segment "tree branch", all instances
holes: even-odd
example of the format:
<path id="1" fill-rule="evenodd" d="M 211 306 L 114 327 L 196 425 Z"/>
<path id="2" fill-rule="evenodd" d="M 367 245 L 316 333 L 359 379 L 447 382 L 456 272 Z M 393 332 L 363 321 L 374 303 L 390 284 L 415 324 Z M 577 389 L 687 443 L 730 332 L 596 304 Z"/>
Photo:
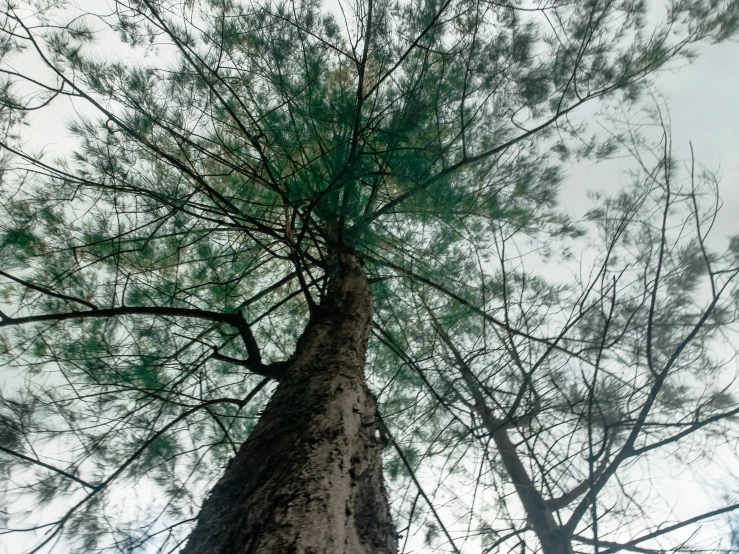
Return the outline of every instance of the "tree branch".
<path id="1" fill-rule="evenodd" d="M 623 549 L 633 550 L 634 546 L 640 543 L 674 531 L 697 522 L 714 517 L 739 509 L 739 503 L 736 503 L 686 520 L 678 523 L 658 530 L 623 544 L 619 544 L 602 552 L 601 554 L 613 554 Z M 585 542 L 588 540 L 578 537 L 578 540 Z M 658 550 L 661 552 L 664 550 Z"/>
<path id="2" fill-rule="evenodd" d="M 73 319 L 105 318 L 129 315 L 151 315 L 169 317 L 187 317 L 229 324 L 239 328 L 240 322 L 236 314 L 226 314 L 205 310 L 189 308 L 184 308 L 145 306 L 134 307 L 130 306 L 123 306 L 114 308 L 98 309 L 87 311 L 76 311 L 53 314 L 46 314 L 4 319 L 0 323 L 0 327 L 29 324 L 50 321 L 61 321 Z"/>
<path id="3" fill-rule="evenodd" d="M 77 319 L 104 318 L 131 315 L 150 315 L 166 317 L 187 317 L 223 323 L 233 326 L 237 329 L 243 341 L 249 357 L 246 361 L 221 355 L 216 351 L 214 358 L 240 365 L 259 375 L 278 380 L 283 376 L 287 366 L 287 362 L 279 362 L 272 364 L 262 364 L 260 351 L 252 331 L 241 312 L 230 314 L 191 308 L 157 307 L 142 306 L 138 307 L 122 306 L 122 307 L 84 311 L 77 311 L 54 314 L 45 314 L 15 318 L 6 316 L 0 320 L 0 328 L 9 326 Z"/>
<path id="4" fill-rule="evenodd" d="M 426 494 L 417 478 L 414 471 L 406 457 L 387 427 L 384 423 L 379 413 L 377 413 L 378 428 L 389 438 L 399 456 L 410 475 L 419 492 L 426 502 L 450 544 L 456 554 L 461 554 L 450 535 L 438 513 L 437 513 L 433 503 Z"/>
<path id="5" fill-rule="evenodd" d="M 0 451 L 4 452 L 10 455 L 39 466 L 43 467 L 78 483 L 85 487 L 90 489 L 93 491 L 97 490 L 99 486 L 93 485 L 74 475 L 44 462 L 7 448 L 0 445 Z"/>
<path id="6" fill-rule="evenodd" d="M 30 289 L 38 291 L 44 294 L 72 302 L 84 305 L 93 310 L 98 310 L 97 306 L 85 300 L 78 298 L 55 292 L 51 290 L 29 282 L 0 270 L 0 275 L 18 283 Z"/>

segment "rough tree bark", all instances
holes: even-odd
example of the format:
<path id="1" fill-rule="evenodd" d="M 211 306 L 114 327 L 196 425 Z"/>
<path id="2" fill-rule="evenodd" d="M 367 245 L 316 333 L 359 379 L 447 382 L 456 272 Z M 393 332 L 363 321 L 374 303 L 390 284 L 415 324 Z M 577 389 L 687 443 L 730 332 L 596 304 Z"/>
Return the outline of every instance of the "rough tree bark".
<path id="1" fill-rule="evenodd" d="M 372 315 L 372 302 L 368 284 L 359 259 L 353 252 L 337 255 L 337 267 L 330 279 L 326 298 L 312 315 L 286 371 L 253 432 L 242 446 L 205 502 L 183 554 L 388 554 L 397 552 L 396 533 L 391 519 L 383 481 L 380 443 L 376 435 L 375 400 L 365 383 L 364 366 Z"/>

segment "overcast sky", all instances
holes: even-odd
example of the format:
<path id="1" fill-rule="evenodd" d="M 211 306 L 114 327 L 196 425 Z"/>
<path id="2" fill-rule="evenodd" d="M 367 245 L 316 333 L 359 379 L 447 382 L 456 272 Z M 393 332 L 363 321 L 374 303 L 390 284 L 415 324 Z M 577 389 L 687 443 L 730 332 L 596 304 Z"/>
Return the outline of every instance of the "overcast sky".
<path id="1" fill-rule="evenodd" d="M 659 75 L 656 84 L 659 92 L 665 96 L 672 124 L 673 154 L 680 159 L 689 159 L 691 141 L 695 152 L 696 161 L 713 171 L 719 170 L 724 206 L 715 226 L 715 239 L 739 232 L 739 119 L 739 43 L 723 43 L 701 46 L 699 58 L 689 65 L 684 63 Z M 613 192 L 628 182 L 623 173 L 629 161 L 610 161 L 596 165 L 589 161 L 572 167 L 562 189 L 561 202 L 570 211 L 580 215 L 587 204 L 585 192 L 593 189 Z"/>

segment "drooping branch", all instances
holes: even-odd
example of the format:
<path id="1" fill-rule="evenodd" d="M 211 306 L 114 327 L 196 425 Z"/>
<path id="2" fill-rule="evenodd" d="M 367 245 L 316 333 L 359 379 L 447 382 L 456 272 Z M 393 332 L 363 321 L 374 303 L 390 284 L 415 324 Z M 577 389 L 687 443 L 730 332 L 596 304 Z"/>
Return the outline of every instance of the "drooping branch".
<path id="1" fill-rule="evenodd" d="M 12 317 L 6 316 L 0 319 L 0 328 L 46 322 L 100 318 L 106 318 L 131 315 L 149 315 L 163 317 L 186 317 L 228 324 L 237 329 L 243 341 L 249 357 L 246 361 L 228 357 L 228 361 L 246 367 L 256 374 L 275 379 L 279 379 L 284 373 L 286 367 L 286 363 L 266 364 L 262 362 L 259 348 L 250 326 L 241 312 L 230 314 L 191 308 L 135 306 L 123 306 L 114 308 L 70 312 L 19 317 Z"/>
<path id="2" fill-rule="evenodd" d="M 436 510 L 432 501 L 425 492 L 415 473 L 413 468 L 407 458 L 378 413 L 377 422 L 378 420 L 378 429 L 387 436 L 401 459 L 405 467 L 412 479 L 419 493 L 423 497 L 437 522 L 440 526 L 455 553 L 461 554 L 448 531 L 441 518 Z"/>
<path id="3" fill-rule="evenodd" d="M 713 518 L 739 509 L 739 503 L 735 503 L 688 519 L 680 522 L 660 529 L 624 543 L 617 543 L 606 541 L 597 541 L 602 546 L 609 547 L 600 554 L 614 554 L 622 550 L 629 550 L 639 552 L 646 551 L 643 549 L 639 549 L 637 545 L 648 540 L 654 539 L 658 537 L 707 519 Z M 574 539 L 585 544 L 595 544 L 594 540 L 574 534 Z"/>
<path id="4" fill-rule="evenodd" d="M 99 308 L 94 304 L 83 299 L 62 294 L 12 275 L 0 270 L 0 275 L 18 283 L 30 289 L 35 290 L 43 294 L 54 297 L 71 302 L 81 304 L 86 306 L 92 310 L 98 310 Z"/>
<path id="5" fill-rule="evenodd" d="M 95 491 L 98 487 L 97 485 L 93 485 L 71 473 L 46 463 L 38 459 L 27 456 L 23 454 L 0 445 L 0 451 L 4 452 L 19 459 L 29 462 L 34 465 L 42 467 L 80 484 L 86 488 Z"/>
<path id="6" fill-rule="evenodd" d="M 17 317 L 10 317 L 0 322 L 0 327 L 24 325 L 42 322 L 59 321 L 78 319 L 105 318 L 129 315 L 150 315 L 168 317 L 186 317 L 230 324 L 238 328 L 240 321 L 235 314 L 224 314 L 219 312 L 190 308 L 185 308 L 145 306 L 123 306 L 115 308 L 97 309 L 86 311 L 77 311 Z"/>

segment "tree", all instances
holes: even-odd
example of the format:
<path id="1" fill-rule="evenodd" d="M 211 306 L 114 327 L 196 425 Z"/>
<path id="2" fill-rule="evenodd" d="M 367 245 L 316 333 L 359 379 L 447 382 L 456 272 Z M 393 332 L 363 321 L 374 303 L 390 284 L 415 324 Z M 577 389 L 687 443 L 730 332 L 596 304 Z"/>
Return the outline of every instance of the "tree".
<path id="1" fill-rule="evenodd" d="M 5 310 L 0 314 L 5 362 L 21 371 L 6 379 L 0 443 L 8 485 L 7 529 L 36 537 L 30 552 L 51 548 L 62 535 L 82 550 L 217 552 L 397 552 L 400 522 L 410 527 L 428 510 L 427 543 L 459 551 L 449 520 L 424 485 L 433 471 L 461 484 L 473 458 L 484 461 L 474 485 L 500 492 L 476 506 L 477 490 L 464 517 L 469 537 L 475 524 L 487 552 L 520 544 L 552 554 L 586 546 L 616 550 L 610 518 L 638 506 L 626 485 L 613 485 L 633 458 L 728 421 L 737 413 L 708 348 L 733 321 L 737 247 L 732 241 L 724 264 L 709 251 L 700 187 L 713 183 L 694 174 L 690 190 L 673 185 L 668 145 L 653 167 L 642 161 L 646 180 L 590 214 L 606 245 L 593 274 L 568 287 L 533 276 L 508 254 L 519 239 L 548 244 L 582 240 L 581 230 L 556 209 L 556 192 L 566 156 L 607 156 L 618 144 L 635 144 L 616 134 L 602 141 L 569 121 L 570 114 L 592 100 L 637 101 L 652 75 L 697 42 L 727 40 L 736 30 L 739 14 L 735 2 L 672 1 L 660 26 L 650 29 L 642 2 L 555 2 L 534 6 L 478 0 L 394 3 L 377 0 L 325 7 L 316 2 L 113 2 L 100 12 L 50 1 L 5 4 L 3 12 L 3 220 L 0 246 Z M 70 152 L 54 157 L 27 147 L 24 123 L 38 129 L 43 114 L 65 102 L 77 109 Z M 695 238 L 687 242 L 666 223 L 680 209 Z M 45 504 L 52 518 L 18 525 L 29 505 Z M 709 384 L 694 399 L 676 401 L 696 383 L 680 384 L 682 374 Z M 696 312 L 699 279 L 708 275 L 711 291 L 707 306 Z M 627 537 L 629 549 L 668 533 L 662 529 Z M 132 518 L 135 484 L 150 491 Z M 383 446 L 387 465 L 394 517 L 383 482 Z M 115 36 L 117 55 L 103 53 Z M 417 493 L 404 502 L 406 483 Z M 653 212 L 665 214 L 655 229 Z"/>
<path id="2" fill-rule="evenodd" d="M 674 521 L 664 521 L 671 508 L 661 503 L 664 485 L 655 484 L 660 465 L 700 475 L 714 456 L 736 456 L 722 449 L 737 438 L 734 423 L 739 412 L 734 389 L 736 347 L 722 344 L 736 324 L 737 279 L 739 271 L 735 237 L 720 254 L 711 248 L 709 237 L 720 208 L 716 176 L 690 162 L 684 177 L 671 154 L 671 137 L 661 109 L 650 114 L 663 134 L 655 145 L 625 131 L 626 146 L 637 160 L 633 184 L 612 197 L 601 197 L 598 207 L 587 214 L 588 246 L 576 241 L 579 259 L 570 284 L 552 283 L 530 267 L 538 263 L 531 251 L 548 247 L 545 242 L 522 242 L 520 226 L 505 220 L 489 231 L 497 260 L 498 289 L 485 312 L 430 281 L 416 285 L 414 327 L 427 327 L 410 341 L 395 340 L 409 320 L 389 321 L 380 341 L 409 361 L 422 360 L 430 386 L 441 392 L 428 409 L 446 409 L 448 421 L 458 419 L 457 433 L 485 444 L 474 485 L 477 490 L 493 489 L 498 500 L 507 487 L 514 490 L 527 516 L 523 523 L 507 501 L 494 508 L 495 533 L 491 533 L 489 551 L 508 542 L 509 549 L 526 543 L 526 532 L 534 532 L 543 552 L 576 552 L 589 545 L 604 552 L 629 551 L 681 551 L 686 545 L 685 527 L 733 512 L 739 505 L 730 495 L 720 508 Z M 489 323 L 487 329 L 470 325 L 472 312 Z M 553 255 L 545 250 L 544 257 L 551 264 Z"/>

